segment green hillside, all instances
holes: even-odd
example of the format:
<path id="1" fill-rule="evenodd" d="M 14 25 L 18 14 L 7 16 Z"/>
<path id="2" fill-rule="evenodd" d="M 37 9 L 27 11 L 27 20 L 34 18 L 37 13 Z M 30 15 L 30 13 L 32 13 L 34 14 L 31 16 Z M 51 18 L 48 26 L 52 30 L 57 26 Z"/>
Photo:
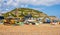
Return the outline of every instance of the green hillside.
<path id="1" fill-rule="evenodd" d="M 40 11 L 28 8 L 18 8 L 17 10 L 17 8 L 13 10 L 4 14 L 3 16 L 6 17 L 13 16 L 14 17 L 18 17 L 16 16 L 21 17 L 28 15 L 29 13 L 34 17 L 43 17 L 48 15 Z"/>

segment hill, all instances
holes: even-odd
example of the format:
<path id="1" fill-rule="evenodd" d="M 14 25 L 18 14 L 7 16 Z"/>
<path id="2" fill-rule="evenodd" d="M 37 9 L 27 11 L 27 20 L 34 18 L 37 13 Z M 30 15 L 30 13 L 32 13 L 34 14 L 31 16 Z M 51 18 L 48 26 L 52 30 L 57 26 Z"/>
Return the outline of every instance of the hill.
<path id="1" fill-rule="evenodd" d="M 2 15 L 5 17 L 13 16 L 14 17 L 18 17 L 16 16 L 21 17 L 24 15 L 25 16 L 29 14 L 29 13 L 34 17 L 43 17 L 48 15 L 40 11 L 28 8 L 17 8 L 13 10 Z"/>

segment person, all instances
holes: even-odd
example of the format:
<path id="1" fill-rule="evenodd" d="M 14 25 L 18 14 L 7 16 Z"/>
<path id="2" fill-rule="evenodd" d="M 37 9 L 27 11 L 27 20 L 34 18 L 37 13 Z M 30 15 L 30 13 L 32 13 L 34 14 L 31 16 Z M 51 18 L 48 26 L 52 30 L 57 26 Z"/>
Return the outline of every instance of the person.
<path id="1" fill-rule="evenodd" d="M 9 24 L 10 24 L 8 19 L 6 19 L 8 18 L 4 19 L 4 25 Z"/>
<path id="2" fill-rule="evenodd" d="M 10 24 L 15 24 L 15 20 L 13 18 L 10 20 Z"/>
<path id="3" fill-rule="evenodd" d="M 39 21 L 36 19 L 35 25 L 39 25 Z"/>

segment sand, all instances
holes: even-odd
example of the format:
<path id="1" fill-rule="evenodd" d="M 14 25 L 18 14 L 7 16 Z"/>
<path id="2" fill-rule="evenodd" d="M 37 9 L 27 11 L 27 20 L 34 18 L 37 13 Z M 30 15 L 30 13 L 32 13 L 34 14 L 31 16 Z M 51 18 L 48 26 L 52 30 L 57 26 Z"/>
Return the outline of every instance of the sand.
<path id="1" fill-rule="evenodd" d="M 60 25 L 54 25 L 46 24 L 34 25 L 29 25 L 17 26 L 8 26 L 0 24 L 0 35 L 60 35 Z"/>

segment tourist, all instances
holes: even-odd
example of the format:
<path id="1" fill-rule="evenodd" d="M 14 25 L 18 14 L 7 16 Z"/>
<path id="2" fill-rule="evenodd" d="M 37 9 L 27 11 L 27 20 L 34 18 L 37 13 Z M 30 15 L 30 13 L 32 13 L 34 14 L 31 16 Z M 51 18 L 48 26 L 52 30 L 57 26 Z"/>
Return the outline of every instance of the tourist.
<path id="1" fill-rule="evenodd" d="M 4 25 L 10 24 L 8 19 L 6 19 L 8 18 L 4 19 Z"/>
<path id="2" fill-rule="evenodd" d="M 13 18 L 10 20 L 10 24 L 15 24 L 15 20 Z"/>

